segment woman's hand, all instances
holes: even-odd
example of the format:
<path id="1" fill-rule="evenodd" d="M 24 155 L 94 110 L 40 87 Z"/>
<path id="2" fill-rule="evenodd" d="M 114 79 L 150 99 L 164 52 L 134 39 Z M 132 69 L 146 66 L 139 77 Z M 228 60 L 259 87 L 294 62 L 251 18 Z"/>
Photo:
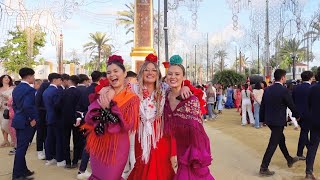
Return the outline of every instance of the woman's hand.
<path id="1" fill-rule="evenodd" d="M 105 93 L 101 94 L 100 95 L 100 96 L 98 100 L 97 101 L 101 107 L 101 108 L 106 109 L 106 108 L 109 109 L 110 107 L 110 103 L 111 101 L 109 97 L 108 99 L 108 95 Z"/>
<path id="2" fill-rule="evenodd" d="M 192 94 L 192 92 L 191 92 L 189 87 L 185 86 L 184 85 L 181 89 L 180 94 L 182 98 L 183 100 L 184 98 L 184 100 L 189 98 Z"/>
<path id="3" fill-rule="evenodd" d="M 177 161 L 177 156 L 172 156 L 170 159 L 172 166 L 172 167 L 176 174 L 178 166 Z"/>

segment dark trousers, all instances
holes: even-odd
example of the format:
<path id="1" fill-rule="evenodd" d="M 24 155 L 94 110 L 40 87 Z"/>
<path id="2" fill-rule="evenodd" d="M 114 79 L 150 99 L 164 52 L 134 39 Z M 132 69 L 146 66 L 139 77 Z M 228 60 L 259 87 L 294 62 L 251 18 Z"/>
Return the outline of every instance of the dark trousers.
<path id="1" fill-rule="evenodd" d="M 71 134 L 72 132 L 73 139 L 73 143 L 74 147 L 73 152 L 73 157 L 72 164 L 78 164 L 78 160 L 79 160 L 82 154 L 83 146 L 83 137 L 79 129 L 79 127 L 75 127 L 72 125 L 68 125 L 64 127 L 64 147 L 65 153 L 64 151 L 65 156 L 66 164 L 71 164 L 70 151 L 70 142 Z"/>
<path id="2" fill-rule="evenodd" d="M 45 145 L 45 151 L 46 159 L 49 160 L 56 159 L 58 163 L 64 160 L 63 145 L 63 132 L 62 128 L 58 128 L 57 125 L 53 124 L 47 126 L 47 135 Z"/>
<path id="3" fill-rule="evenodd" d="M 39 111 L 39 121 L 38 121 L 36 126 L 37 132 L 36 141 L 37 147 L 37 151 L 42 151 L 44 149 L 46 137 L 46 111 L 41 111 L 43 110 Z"/>
<path id="4" fill-rule="evenodd" d="M 84 148 L 82 154 L 80 168 L 79 166 L 79 171 L 81 172 L 85 172 L 87 168 L 87 167 L 90 157 L 89 153 L 85 150 L 87 149 Z M 86 145 L 85 137 L 84 139 L 84 147 L 85 147 L 85 143 Z"/>
<path id="5" fill-rule="evenodd" d="M 306 159 L 306 173 L 308 173 L 308 174 L 313 172 L 313 168 L 316 155 L 320 140 L 320 127 L 311 127 L 310 132 L 310 142 L 308 148 Z"/>
<path id="6" fill-rule="evenodd" d="M 305 125 L 301 125 L 301 129 L 299 138 L 297 152 L 297 156 L 303 156 L 303 153 L 304 147 L 307 147 L 308 150 L 309 142 L 309 134 L 310 130 L 309 126 Z"/>
<path id="7" fill-rule="evenodd" d="M 293 158 L 290 156 L 285 143 L 285 137 L 283 133 L 284 127 L 282 126 L 269 126 L 269 127 L 271 131 L 271 135 L 268 146 L 264 155 L 263 160 L 261 166 L 262 169 L 268 169 L 268 167 L 271 161 L 273 155 L 279 144 L 279 146 L 283 154 L 287 161 L 287 162 L 291 162 Z"/>
<path id="8" fill-rule="evenodd" d="M 28 170 L 25 157 L 27 150 L 29 146 L 29 143 L 34 131 L 34 127 L 33 129 L 29 124 L 25 129 L 16 129 L 17 144 L 15 157 L 14 159 L 13 174 L 13 178 L 17 178 L 25 175 L 25 174 Z"/>

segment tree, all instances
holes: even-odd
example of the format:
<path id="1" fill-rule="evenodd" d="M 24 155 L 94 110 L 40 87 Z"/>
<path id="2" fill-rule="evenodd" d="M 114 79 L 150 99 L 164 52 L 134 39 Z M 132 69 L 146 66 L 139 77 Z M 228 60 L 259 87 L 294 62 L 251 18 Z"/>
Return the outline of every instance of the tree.
<path id="1" fill-rule="evenodd" d="M 117 13 L 120 17 L 116 19 L 118 25 L 122 25 L 127 29 L 126 34 L 133 33 L 134 33 L 134 13 L 135 15 L 134 4 L 132 3 L 128 4 L 125 4 L 127 10 L 119 11 Z M 133 43 L 133 39 L 132 39 L 128 41 L 127 40 L 126 44 Z"/>
<path id="2" fill-rule="evenodd" d="M 16 31 L 9 31 L 10 38 L 5 41 L 4 45 L 0 49 L 0 57 L 3 61 L 3 65 L 8 73 L 15 73 L 17 74 L 20 69 L 24 67 L 32 67 L 36 64 L 35 60 L 36 56 L 40 54 L 40 48 L 44 47 L 46 42 L 45 39 L 45 33 L 38 28 L 32 28 L 32 33 L 30 28 L 22 29 L 16 28 Z"/>
<path id="3" fill-rule="evenodd" d="M 296 55 L 296 62 L 300 62 L 305 58 L 301 58 L 304 57 L 305 53 L 306 52 L 304 47 L 301 47 L 302 41 L 294 39 L 284 40 L 284 43 L 280 48 L 279 54 L 281 59 L 280 68 L 284 68 L 285 69 L 289 67 L 292 63 L 292 55 Z"/>
<path id="4" fill-rule="evenodd" d="M 92 54 L 96 53 L 98 54 L 98 58 L 96 60 L 95 66 L 94 69 L 96 70 L 100 70 L 100 65 L 103 54 L 106 49 L 110 49 L 110 53 L 111 51 L 112 45 L 108 44 L 108 43 L 111 39 L 108 37 L 107 37 L 106 33 L 98 32 L 94 32 L 96 33 L 90 33 L 90 38 L 91 42 L 89 42 L 84 45 L 83 44 L 84 50 L 84 52 L 89 51 L 91 51 L 91 55 L 94 55 Z"/>
<path id="5" fill-rule="evenodd" d="M 220 83 L 224 85 L 233 85 L 242 84 L 244 83 L 246 79 L 245 79 L 244 75 L 238 73 L 233 70 L 222 70 L 224 71 L 217 72 L 213 80 L 214 83 Z"/>
<path id="6" fill-rule="evenodd" d="M 311 70 L 315 76 L 317 73 L 318 66 L 317 68 L 317 66 L 313 66 L 311 69 Z"/>
<path id="7" fill-rule="evenodd" d="M 227 56 L 227 52 L 224 50 L 219 50 L 219 51 L 215 53 L 215 58 L 216 56 L 219 60 L 218 64 L 220 72 L 221 70 L 222 72 L 225 66 L 225 59 Z"/>

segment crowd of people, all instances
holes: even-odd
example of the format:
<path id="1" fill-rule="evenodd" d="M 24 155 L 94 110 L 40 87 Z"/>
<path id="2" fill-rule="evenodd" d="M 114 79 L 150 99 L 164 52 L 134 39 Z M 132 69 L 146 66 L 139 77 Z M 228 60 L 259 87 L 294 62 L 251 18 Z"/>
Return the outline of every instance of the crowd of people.
<path id="1" fill-rule="evenodd" d="M 107 59 L 107 73 L 97 71 L 91 72 L 91 78 L 84 74 L 72 75 L 53 73 L 49 74 L 48 80 L 35 80 L 35 71 L 30 68 L 22 68 L 19 72 L 21 80 L 13 82 L 12 78 L 8 75 L 2 76 L 0 80 L 1 114 L 2 112 L 1 124 L 4 140 L 0 147 L 14 147 L 8 154 L 15 155 L 12 179 L 17 180 L 27 180 L 32 179 L 35 172 L 28 169 L 25 158 L 26 152 L 35 135 L 38 160 L 45 160 L 44 165 L 49 166 L 54 165 L 68 169 L 79 169 L 77 179 L 108 180 L 117 180 L 122 178 L 134 180 L 147 179 L 214 179 L 208 168 L 212 161 L 210 147 L 210 141 L 204 130 L 202 117 L 203 103 L 203 91 L 191 85 L 189 81 L 185 79 L 185 69 L 182 64 L 182 58 L 177 55 L 171 57 L 167 74 L 163 83 L 156 56 L 150 53 L 147 57 L 138 74 L 126 70 L 121 56 L 113 55 Z M 89 160 L 92 172 L 86 171 Z M 69 147 L 73 147 L 72 152 Z"/>

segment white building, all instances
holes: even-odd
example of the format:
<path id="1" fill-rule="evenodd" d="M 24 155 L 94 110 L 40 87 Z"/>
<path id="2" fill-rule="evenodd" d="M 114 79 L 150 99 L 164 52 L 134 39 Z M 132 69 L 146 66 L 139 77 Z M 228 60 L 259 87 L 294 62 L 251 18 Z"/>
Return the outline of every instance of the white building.
<path id="1" fill-rule="evenodd" d="M 296 80 L 300 80 L 301 78 L 301 73 L 308 70 L 308 65 L 301 63 L 296 63 L 295 68 L 295 78 Z M 289 70 L 287 70 L 287 79 L 293 79 L 293 69 L 291 66 Z"/>

